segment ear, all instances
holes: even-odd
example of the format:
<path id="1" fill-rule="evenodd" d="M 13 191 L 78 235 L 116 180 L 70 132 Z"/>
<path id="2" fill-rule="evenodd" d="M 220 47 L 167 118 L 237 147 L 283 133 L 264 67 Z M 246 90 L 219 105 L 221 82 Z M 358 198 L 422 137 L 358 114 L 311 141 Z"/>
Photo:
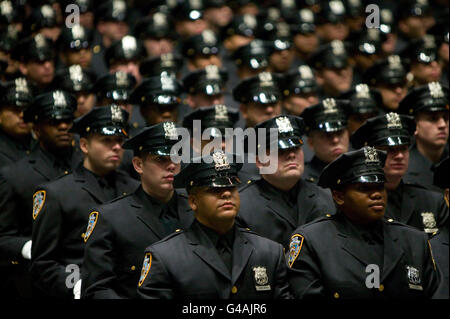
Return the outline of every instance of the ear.
<path id="1" fill-rule="evenodd" d="M 314 150 L 313 145 L 313 141 L 314 137 L 313 139 L 312 134 L 310 134 L 309 136 L 308 134 L 306 141 L 307 139 L 307 143 L 308 145 L 311 150 Z"/>
<path id="2" fill-rule="evenodd" d="M 139 175 L 143 174 L 143 161 L 140 157 L 136 156 L 134 156 L 132 160 L 132 163 L 135 170 Z"/>
<path id="3" fill-rule="evenodd" d="M 344 197 L 344 193 L 341 191 L 336 190 L 332 190 L 332 195 L 333 199 L 336 203 L 338 206 L 342 206 L 345 202 Z"/>
<path id="4" fill-rule="evenodd" d="M 185 103 L 189 105 L 190 108 L 194 109 L 194 101 L 191 95 L 190 94 L 186 96 Z"/>
<path id="5" fill-rule="evenodd" d="M 86 155 L 89 151 L 89 147 L 88 149 L 89 143 L 89 142 L 86 137 L 81 137 L 79 142 L 80 148 L 84 155 Z"/>
<path id="6" fill-rule="evenodd" d="M 248 112 L 247 105 L 243 104 L 240 104 L 240 111 L 243 118 L 246 119 L 248 118 Z"/>
<path id="7" fill-rule="evenodd" d="M 319 86 L 323 86 L 324 82 L 324 79 L 322 74 L 322 70 L 317 70 L 315 73 L 315 78 L 318 85 Z"/>
<path id="8" fill-rule="evenodd" d="M 26 65 L 27 64 L 21 63 L 19 63 L 19 69 L 21 73 L 25 76 L 29 75 L 28 74 L 28 69 Z"/>
<path id="9" fill-rule="evenodd" d="M 195 213 L 196 211 L 198 206 L 197 203 L 197 199 L 196 195 L 191 193 L 188 198 L 188 203 L 191 208 Z"/>

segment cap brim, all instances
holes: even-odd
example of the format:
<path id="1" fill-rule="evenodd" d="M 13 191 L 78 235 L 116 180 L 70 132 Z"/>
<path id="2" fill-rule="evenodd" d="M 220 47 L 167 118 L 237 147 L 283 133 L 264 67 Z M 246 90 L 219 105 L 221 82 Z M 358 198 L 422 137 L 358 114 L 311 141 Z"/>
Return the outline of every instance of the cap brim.
<path id="1" fill-rule="evenodd" d="M 258 92 L 252 94 L 251 101 L 254 102 L 261 104 L 272 104 L 277 103 L 280 99 L 281 98 L 277 95 L 279 94 L 268 92 Z"/>
<path id="2" fill-rule="evenodd" d="M 359 176 L 354 179 L 348 181 L 343 184 L 363 183 L 384 183 L 386 182 L 385 175 L 381 174 L 369 174 L 365 175 Z"/>
<path id="3" fill-rule="evenodd" d="M 343 120 L 338 120 L 336 121 L 332 121 L 320 123 L 317 125 L 315 129 L 326 132 L 334 132 L 339 131 L 347 127 L 347 121 Z"/>
<path id="4" fill-rule="evenodd" d="M 287 138 L 282 138 L 278 140 L 278 148 L 281 149 L 287 149 L 300 147 L 304 144 L 302 139 L 299 137 L 291 137 Z"/>
<path id="5" fill-rule="evenodd" d="M 120 127 L 110 126 L 106 126 L 104 127 L 94 128 L 91 130 L 92 132 L 107 136 L 120 136 L 128 138 L 128 135 L 124 128 Z"/>

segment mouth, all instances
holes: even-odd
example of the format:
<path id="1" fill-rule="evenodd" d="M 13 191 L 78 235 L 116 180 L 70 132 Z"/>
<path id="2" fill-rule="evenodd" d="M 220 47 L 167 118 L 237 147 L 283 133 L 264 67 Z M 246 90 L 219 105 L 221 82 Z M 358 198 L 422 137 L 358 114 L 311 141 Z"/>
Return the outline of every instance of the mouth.
<path id="1" fill-rule="evenodd" d="M 341 154 L 342 153 L 342 149 L 340 148 L 337 148 L 333 149 L 332 153 L 335 154 Z"/>
<path id="2" fill-rule="evenodd" d="M 236 205 L 232 202 L 226 202 L 219 206 L 219 208 L 221 208 L 230 209 L 236 207 Z"/>
<path id="3" fill-rule="evenodd" d="M 369 208 L 371 208 L 376 211 L 382 211 L 384 209 L 385 205 L 385 203 L 383 202 L 375 202 L 370 205 L 369 204 Z"/>
<path id="4" fill-rule="evenodd" d="M 163 179 L 169 181 L 174 181 L 174 175 L 166 175 L 168 176 L 164 176 Z"/>
<path id="5" fill-rule="evenodd" d="M 284 166 L 289 169 L 297 168 L 298 166 L 298 164 L 296 163 L 290 163 Z"/>

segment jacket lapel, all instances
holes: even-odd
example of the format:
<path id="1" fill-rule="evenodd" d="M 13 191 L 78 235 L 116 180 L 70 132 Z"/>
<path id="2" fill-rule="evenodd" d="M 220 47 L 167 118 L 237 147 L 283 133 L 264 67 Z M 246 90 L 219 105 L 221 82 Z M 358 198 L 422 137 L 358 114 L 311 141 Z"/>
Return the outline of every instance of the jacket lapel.
<path id="1" fill-rule="evenodd" d="M 274 193 L 267 185 L 262 184 L 260 195 L 268 201 L 266 205 L 268 209 L 269 209 L 286 221 L 294 228 L 296 228 L 296 224 L 294 219 L 289 213 L 290 208 L 283 200 L 278 194 L 273 194 L 273 196 L 267 196 L 268 193 Z"/>
<path id="2" fill-rule="evenodd" d="M 103 193 L 94 177 L 81 167 L 79 167 L 73 172 L 75 181 L 82 183 L 83 183 L 82 189 L 83 189 L 89 193 L 96 201 L 100 203 L 104 203 L 105 202 L 105 198 Z"/>
<path id="3" fill-rule="evenodd" d="M 179 220 L 177 224 L 177 228 L 185 229 L 189 228 L 192 224 L 195 218 L 194 213 L 190 207 L 187 200 L 187 196 L 186 195 L 182 193 L 178 193 L 178 189 L 174 195 L 178 196 L 177 201 L 177 209 Z"/>
<path id="4" fill-rule="evenodd" d="M 368 255 L 364 254 L 364 249 L 361 244 L 361 240 L 356 232 L 352 229 L 347 220 L 342 223 L 338 223 L 341 225 L 339 231 L 338 235 L 340 238 L 342 245 L 342 249 L 366 266 L 370 263 L 368 259 Z"/>
<path id="5" fill-rule="evenodd" d="M 37 155 L 41 152 L 39 149 L 38 153 L 34 153 L 34 154 L 30 156 L 29 161 L 35 171 L 41 175 L 47 180 L 52 180 L 56 178 L 60 174 L 56 170 L 51 167 L 50 168 L 50 163 L 44 160 L 43 156 L 41 156 Z"/>
<path id="6" fill-rule="evenodd" d="M 301 178 L 299 188 L 299 192 L 297 198 L 297 207 L 298 225 L 302 225 L 306 223 L 306 219 L 310 214 L 311 210 L 312 212 L 314 200 L 311 199 L 315 196 L 315 195 L 308 186 L 306 182 L 302 179 Z"/>
<path id="7" fill-rule="evenodd" d="M 414 202 L 415 194 L 410 190 L 412 189 L 403 184 L 403 189 L 404 189 L 402 197 L 402 203 L 401 218 L 400 222 L 407 224 L 415 213 Z"/>
<path id="8" fill-rule="evenodd" d="M 135 213 L 138 220 L 139 220 L 147 227 L 160 239 L 164 238 L 167 235 L 163 226 L 156 216 L 154 211 L 148 211 L 152 208 L 146 208 L 143 204 L 135 194 L 131 198 L 131 206 L 135 209 Z M 160 207 L 155 207 L 154 210 L 158 209 L 158 215 Z"/>
<path id="9" fill-rule="evenodd" d="M 234 239 L 232 258 L 233 262 L 232 275 L 232 287 L 236 283 L 241 274 L 245 268 L 252 253 L 254 249 L 253 247 L 243 235 L 240 229 L 236 227 L 235 240 Z"/>
<path id="10" fill-rule="evenodd" d="M 403 250 L 399 247 L 401 246 L 397 244 L 398 238 L 395 234 L 390 231 L 388 225 L 384 224 L 383 237 L 384 235 L 384 261 L 382 274 L 381 278 L 381 282 L 383 282 L 393 270 L 399 262 L 404 254 Z"/>
<path id="11" fill-rule="evenodd" d="M 207 237 L 196 223 L 193 223 L 190 229 L 186 234 L 187 237 L 194 253 L 208 265 L 216 270 L 220 274 L 226 278 L 226 279 L 231 280 L 230 274 L 224 263 L 218 253 L 216 248 Z M 234 256 L 234 248 L 233 250 L 233 258 Z M 233 273 L 234 271 L 234 264 L 233 266 Z"/>

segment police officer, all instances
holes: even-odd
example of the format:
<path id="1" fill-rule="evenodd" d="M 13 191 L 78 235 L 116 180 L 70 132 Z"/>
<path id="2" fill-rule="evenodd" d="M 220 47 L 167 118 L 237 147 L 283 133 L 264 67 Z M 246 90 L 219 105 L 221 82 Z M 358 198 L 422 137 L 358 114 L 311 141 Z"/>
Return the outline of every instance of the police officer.
<path id="1" fill-rule="evenodd" d="M 201 107 L 186 115 L 183 120 L 183 127 L 188 129 L 190 134 L 193 153 L 198 155 L 202 153 L 207 145 L 221 149 L 225 152 L 227 145 L 225 144 L 231 142 L 231 137 L 227 135 L 226 129 L 233 129 L 239 119 L 239 111 L 222 104 L 218 104 L 210 106 Z M 235 144 L 232 144 L 227 147 L 231 147 Z M 199 121 L 198 126 L 195 121 Z M 205 152 L 209 153 L 207 149 Z"/>
<path id="2" fill-rule="evenodd" d="M 84 233 L 92 208 L 118 197 L 135 191 L 137 187 L 137 182 L 124 173 L 117 170 L 121 162 L 123 154 L 122 144 L 125 137 L 125 127 L 128 114 L 117 105 L 110 105 L 95 108 L 85 115 L 75 120 L 72 130 L 80 134 L 80 148 L 83 153 L 83 162 L 72 173 L 48 183 L 42 184 L 36 187 L 33 197 L 33 216 L 32 246 L 30 271 L 37 296 L 43 296 L 66 299 L 73 298 L 79 287 L 66 284 L 71 273 L 66 271 L 67 265 L 75 265 L 81 267 L 84 250 Z"/>
<path id="3" fill-rule="evenodd" d="M 441 281 L 436 296 L 437 298 L 446 299 L 450 298 L 449 297 L 449 225 L 447 220 L 447 225 L 434 234 L 430 241 L 431 245 L 438 269 L 441 275 Z M 444 190 L 444 200 L 446 201 L 447 209 L 448 211 L 449 203 L 449 189 L 450 185 L 448 177 L 449 173 L 450 160 L 448 157 L 437 165 L 434 174 L 434 185 Z"/>
<path id="4" fill-rule="evenodd" d="M 31 104 L 33 97 L 33 89 L 25 78 L 21 77 L 7 83 L 1 87 L 0 100 L 0 168 L 16 162 L 30 153 L 31 149 L 35 145 L 35 141 L 31 134 L 31 124 L 23 121 L 23 110 Z"/>
<path id="5" fill-rule="evenodd" d="M 170 299 L 176 298 L 191 299 L 239 299 L 243 298 L 260 299 L 290 298 L 286 275 L 286 266 L 282 246 L 236 225 L 235 218 L 239 210 L 239 194 L 236 187 L 240 182 L 237 175 L 241 165 L 227 158 L 227 154 L 219 151 L 201 158 L 201 162 L 192 161 L 175 178 L 174 187 L 185 187 L 189 195 L 189 204 L 195 215 L 195 220 L 190 227 L 179 231 L 154 244 L 146 249 L 141 275 L 138 285 L 138 295 L 143 298 Z"/>
<path id="6" fill-rule="evenodd" d="M 359 150 L 345 153 L 327 166 L 321 174 L 318 185 L 330 189 L 338 209 L 335 215 L 329 215 L 296 229 L 291 236 L 289 255 L 287 259 L 290 285 L 295 298 L 343 298 L 378 299 L 403 298 L 408 299 L 431 298 L 438 287 L 438 278 L 427 235 L 420 231 L 400 223 L 383 219 L 386 208 L 387 195 L 384 185 L 385 179 L 383 168 L 385 153 L 368 146 Z M 371 274 L 366 269 L 373 269 Z"/>
<path id="7" fill-rule="evenodd" d="M 407 95 L 407 72 L 405 62 L 397 55 L 390 55 L 385 59 L 377 61 L 363 75 L 364 82 L 368 84 L 372 88 L 378 89 L 382 97 L 382 105 L 380 111 L 385 113 L 398 111 L 399 103 Z"/>
<path id="8" fill-rule="evenodd" d="M 257 31 L 258 25 L 257 19 L 254 15 L 250 14 L 242 14 L 234 15 L 230 23 L 223 29 L 222 36 L 224 46 L 229 54 L 231 54 L 241 47 L 250 43 L 255 37 Z"/>
<path id="9" fill-rule="evenodd" d="M 232 59 L 233 59 L 237 69 L 237 74 L 239 79 L 242 80 L 246 79 L 268 70 L 269 66 L 269 59 L 270 53 L 269 48 L 266 42 L 260 39 L 255 39 L 249 43 L 238 48 L 232 55 Z"/>
<path id="10" fill-rule="evenodd" d="M 293 71 L 289 72 L 284 76 L 283 95 L 283 111 L 287 114 L 298 116 L 300 116 L 306 108 L 319 102 L 318 92 L 319 88 L 315 79 L 313 70 L 307 65 L 305 64 L 300 66 Z"/>
<path id="11" fill-rule="evenodd" d="M 55 70 L 54 60 L 55 56 L 53 43 L 42 35 L 38 34 L 34 36 L 23 40 L 16 46 L 15 55 L 20 62 L 19 67 L 20 71 L 32 84 L 37 86 L 41 93 L 51 84 L 53 79 Z"/>
<path id="12" fill-rule="evenodd" d="M 350 63 L 348 50 L 343 42 L 339 40 L 334 40 L 334 41 L 320 46 L 311 56 L 307 62 L 316 72 L 316 80 L 322 91 L 320 95 L 322 97 L 335 97 L 351 88 L 353 77 L 353 69 Z"/>
<path id="13" fill-rule="evenodd" d="M 31 252 L 32 215 L 33 207 L 32 199 L 35 187 L 40 184 L 55 179 L 59 176 L 67 174 L 81 162 L 81 155 L 73 146 L 73 137 L 69 130 L 72 125 L 76 103 L 75 98 L 66 92 L 56 90 L 37 96 L 32 103 L 24 112 L 24 119 L 26 123 L 33 122 L 33 129 L 39 143 L 32 151 L 29 156 L 23 158 L 17 162 L 3 168 L 0 173 L 0 252 L 7 264 L 13 265 L 12 277 L 17 276 L 19 280 L 19 285 L 25 289 L 20 292 L 23 297 L 31 297 L 31 285 L 27 274 Z"/>
<path id="14" fill-rule="evenodd" d="M 240 108 L 241 114 L 245 121 L 245 127 L 254 127 L 259 123 L 281 114 L 282 94 L 281 90 L 282 80 L 281 76 L 274 73 L 262 72 L 259 74 L 243 80 L 233 89 L 233 96 L 236 101 L 240 103 Z"/>
<path id="15" fill-rule="evenodd" d="M 201 33 L 208 28 L 208 24 L 205 20 L 203 16 L 204 10 L 204 0 L 187 0 L 185 1 L 178 1 L 176 5 L 172 8 L 171 13 L 174 17 L 175 25 L 175 29 L 178 34 L 182 39 L 186 39 L 194 35 Z"/>
<path id="16" fill-rule="evenodd" d="M 186 103 L 193 109 L 204 106 L 208 106 L 216 104 L 225 104 L 225 99 L 226 87 L 228 79 L 228 73 L 224 70 L 219 68 L 215 65 L 208 65 L 203 69 L 192 72 L 183 79 L 183 85 L 187 94 Z"/>
<path id="17" fill-rule="evenodd" d="M 349 132 L 347 126 L 349 110 L 349 102 L 346 100 L 336 100 L 332 98 L 328 98 L 317 104 L 306 108 L 302 115 L 305 122 L 305 129 L 307 136 L 307 144 L 310 150 L 314 154 L 310 161 L 306 163 L 305 167 L 304 178 L 312 182 L 317 183 L 319 177 L 324 167 L 342 154 L 349 150 Z"/>
<path id="18" fill-rule="evenodd" d="M 334 1 L 320 1 L 321 10 L 318 14 L 317 21 L 317 33 L 322 42 L 330 42 L 335 40 L 344 41 L 348 36 L 350 31 L 349 27 L 346 23 L 347 14 L 344 2 L 340 0 Z"/>
<path id="19" fill-rule="evenodd" d="M 240 222 L 261 235 L 277 242 L 288 248 L 290 234 L 299 226 L 311 221 L 328 213 L 334 213 L 335 209 L 329 193 L 312 183 L 304 180 L 302 177 L 304 169 L 303 146 L 304 124 L 303 119 L 299 117 L 281 115 L 256 125 L 256 129 L 266 129 L 266 134 L 263 142 L 257 137 L 257 146 L 265 145 L 266 149 L 265 154 L 271 161 L 264 163 L 260 156 L 256 156 L 256 166 L 260 169 L 264 167 L 270 168 L 276 158 L 276 166 L 269 172 L 265 173 L 261 170 L 261 177 L 248 181 L 246 185 L 239 190 L 241 201 L 241 208 L 238 215 Z M 270 143 L 270 129 L 276 129 L 278 133 L 274 153 L 270 153 L 273 147 Z"/>
<path id="20" fill-rule="evenodd" d="M 180 107 L 181 100 L 181 96 L 183 89 L 182 83 L 169 75 L 163 73 L 163 74 L 144 79 L 140 85 L 132 92 L 131 102 L 139 105 L 141 114 L 148 126 L 167 121 L 177 122 L 178 118 L 178 111 Z"/>
<path id="21" fill-rule="evenodd" d="M 178 79 L 181 75 L 181 71 L 184 62 L 183 57 L 177 54 L 171 53 L 166 53 L 159 56 L 151 57 L 146 59 L 142 61 L 139 67 L 140 73 L 143 77 L 147 78 L 155 76 L 159 76 L 163 73 L 166 75 L 171 76 Z"/>
<path id="22" fill-rule="evenodd" d="M 87 228 L 84 239 L 86 244 L 83 262 L 82 297 L 98 299 L 123 298 L 137 298 L 136 284 L 139 280 L 139 267 L 143 261 L 143 253 L 147 246 L 162 239 L 173 232 L 178 228 L 188 228 L 193 221 L 194 217 L 187 202 L 187 196 L 180 191 L 173 188 L 173 176 L 179 172 L 181 166 L 171 161 L 170 156 L 173 145 L 179 141 L 176 131 L 175 122 L 164 122 L 144 129 L 140 134 L 129 140 L 122 146 L 126 149 L 132 149 L 135 155 L 133 159 L 134 168 L 140 175 L 141 185 L 134 193 L 121 197 L 107 204 L 98 207 L 91 211 Z"/>
<path id="23" fill-rule="evenodd" d="M 268 41 L 269 53 L 269 69 L 271 72 L 284 73 L 290 69 L 294 59 L 294 54 L 292 36 L 289 25 L 283 21 L 272 21 L 268 20 L 265 24 L 261 24 L 264 26 L 260 32 L 259 38 Z"/>
<path id="24" fill-rule="evenodd" d="M 207 29 L 199 34 L 191 36 L 183 42 L 181 51 L 183 55 L 187 58 L 187 69 L 192 72 L 192 71 L 199 70 L 204 68 L 208 65 L 215 65 L 218 67 L 222 67 L 223 64 L 221 56 L 220 43 L 218 38 L 214 32 L 209 29 Z"/>
<path id="25" fill-rule="evenodd" d="M 77 108 L 74 114 L 75 118 L 76 118 L 89 112 L 93 108 L 96 101 L 96 97 L 94 93 L 93 88 L 95 82 L 94 73 L 82 68 L 82 66 L 78 64 L 74 64 L 67 68 L 57 71 L 54 78 L 52 87 L 55 89 L 60 89 L 71 93 L 77 98 Z"/>
<path id="26" fill-rule="evenodd" d="M 387 155 L 384 167 L 384 172 L 386 180 L 385 185 L 388 197 L 386 209 L 385 218 L 390 218 L 400 222 L 414 227 L 430 235 L 439 229 L 446 226 L 448 222 L 448 210 L 442 197 L 441 194 L 427 190 L 420 186 L 403 182 L 403 178 L 408 169 L 409 149 L 411 142 L 411 138 L 415 129 L 415 124 L 412 117 L 391 112 L 386 114 L 369 119 L 352 135 L 351 141 L 354 148 L 358 149 L 366 145 L 374 147 L 380 150 L 386 151 Z"/>
<path id="27" fill-rule="evenodd" d="M 420 86 L 411 90 L 405 98 L 401 101 L 399 109 L 400 113 L 414 116 L 416 122 L 415 143 L 411 146 L 409 168 L 405 180 L 414 183 L 422 185 L 428 188 L 433 188 L 433 170 L 435 165 L 448 156 L 449 120 L 449 92 L 448 87 L 443 86 L 438 82 L 432 82 L 427 85 Z"/>
<path id="28" fill-rule="evenodd" d="M 60 34 L 61 30 L 59 23 L 58 24 L 57 14 L 54 8 L 49 4 L 43 4 L 31 9 L 29 16 L 23 21 L 23 32 L 27 35 L 32 35 L 41 34 L 55 42 L 58 38 Z"/>
<path id="29" fill-rule="evenodd" d="M 382 99 L 381 95 L 378 91 L 374 89 L 370 89 L 367 84 L 360 83 L 350 90 L 341 94 L 339 98 L 345 100 L 349 100 L 350 104 L 350 112 L 347 126 L 350 134 L 357 130 L 360 126 L 364 124 L 367 119 L 377 116 L 382 103 Z"/>
<path id="30" fill-rule="evenodd" d="M 92 54 L 93 34 L 92 30 L 86 28 L 80 25 L 75 25 L 70 28 L 63 28 L 57 41 L 57 45 L 59 50 L 59 57 L 66 66 L 77 64 L 81 65 L 81 67 L 86 69 L 91 67 L 93 52 Z"/>
<path id="31" fill-rule="evenodd" d="M 293 35 L 293 39 L 294 47 L 296 55 L 296 59 L 299 64 L 304 64 L 309 58 L 312 53 L 316 51 L 319 45 L 319 39 L 317 35 L 316 24 L 316 20 L 317 18 L 315 14 L 311 9 L 307 8 L 303 8 L 298 10 L 296 15 L 293 19 L 291 23 L 291 30 Z"/>
<path id="32" fill-rule="evenodd" d="M 207 22 L 210 28 L 216 32 L 216 33 L 220 31 L 229 24 L 233 17 L 233 13 L 226 0 L 204 0 L 204 18 Z"/>

